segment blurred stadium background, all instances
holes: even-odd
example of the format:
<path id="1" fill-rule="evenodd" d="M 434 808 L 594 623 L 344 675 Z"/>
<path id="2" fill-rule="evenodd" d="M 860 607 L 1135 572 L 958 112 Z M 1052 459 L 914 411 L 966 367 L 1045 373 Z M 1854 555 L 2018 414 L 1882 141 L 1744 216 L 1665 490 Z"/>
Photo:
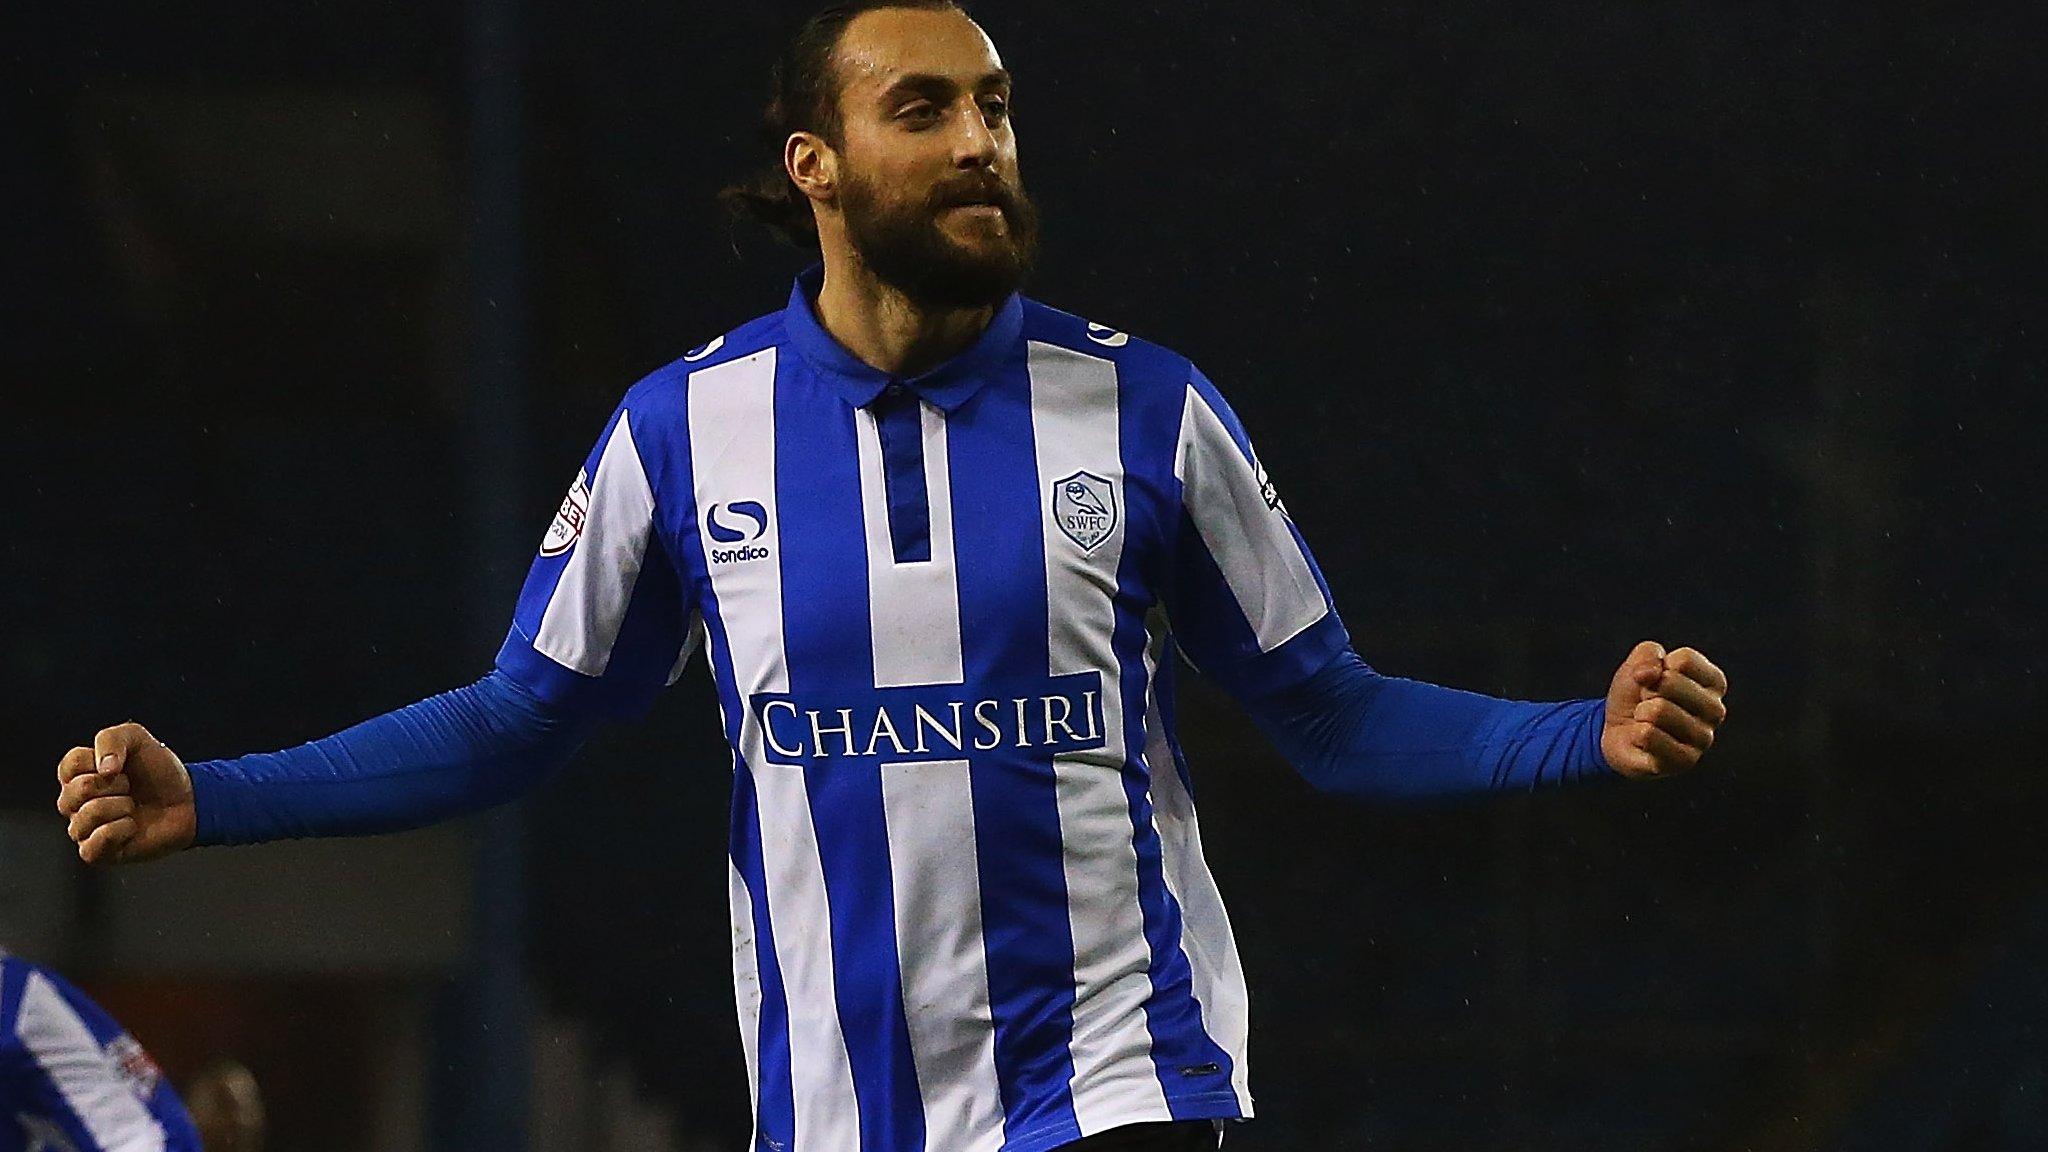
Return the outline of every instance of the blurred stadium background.
<path id="1" fill-rule="evenodd" d="M 1232 1149 L 2007 1150 L 2048 1148 L 2048 872 L 2044 872 L 2040 452 L 2048 301 L 2041 9 L 1889 4 L 1075 4 L 979 6 L 1017 74 L 1025 172 L 1049 219 L 1038 297 L 1187 351 L 1229 392 L 1325 566 L 1363 654 L 1381 670 L 1533 699 L 1592 694 L 1637 638 L 1700 645 L 1733 675 L 1732 726 L 1696 778 L 1438 810 L 1376 810 L 1321 803 L 1205 685 L 1182 711 L 1213 857 L 1253 982 L 1258 1122 L 1232 1135 Z M 643 372 L 781 299 L 802 258 L 721 220 L 710 195 L 749 163 L 767 63 L 803 4 L 190 2 L 9 5 L 0 15 L 1 455 L 8 468 L 0 725 L 0 943 L 79 978 L 180 1078 L 213 1054 L 239 1055 L 265 1084 L 275 1149 L 739 1149 L 747 1110 L 730 990 L 722 855 L 728 773 L 701 664 L 641 726 L 610 731 L 539 795 L 487 820 L 383 839 L 206 851 L 134 871 L 87 873 L 50 810 L 57 756 L 101 725 L 136 717 L 195 759 L 291 744 L 481 674 L 558 493 L 618 394 Z"/>

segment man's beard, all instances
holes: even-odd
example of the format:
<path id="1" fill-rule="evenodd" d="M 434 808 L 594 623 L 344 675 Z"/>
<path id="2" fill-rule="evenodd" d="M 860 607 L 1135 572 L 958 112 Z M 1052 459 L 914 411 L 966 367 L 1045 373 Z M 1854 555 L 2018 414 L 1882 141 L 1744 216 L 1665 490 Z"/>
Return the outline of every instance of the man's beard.
<path id="1" fill-rule="evenodd" d="M 938 184 L 918 203 L 903 205 L 886 203 L 875 186 L 854 175 L 841 186 L 840 207 L 851 243 L 871 272 L 919 306 L 929 309 L 971 308 L 997 305 L 1022 285 L 1036 260 L 1040 224 L 1036 208 L 1022 188 L 988 174 Z M 985 248 L 969 248 L 956 242 L 942 230 L 938 216 L 956 204 L 989 202 L 1001 209 L 1006 231 Z"/>

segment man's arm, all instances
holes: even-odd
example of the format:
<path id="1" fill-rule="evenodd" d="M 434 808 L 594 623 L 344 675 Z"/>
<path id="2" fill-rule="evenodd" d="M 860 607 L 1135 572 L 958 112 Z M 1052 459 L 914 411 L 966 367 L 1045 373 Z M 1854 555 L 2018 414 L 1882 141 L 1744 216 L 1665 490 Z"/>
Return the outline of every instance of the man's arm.
<path id="1" fill-rule="evenodd" d="M 195 844 L 235 844 L 294 837 L 370 834 L 419 827 L 510 801 L 567 763 L 596 727 L 595 717 L 551 708 L 501 672 L 494 671 L 477 682 L 375 718 L 330 737 L 284 751 L 190 765 L 196 811 Z"/>
<path id="2" fill-rule="evenodd" d="M 1612 774 L 1599 749 L 1604 705 L 1599 699 L 1539 704 L 1507 700 L 1379 674 L 1348 648 L 1311 677 L 1281 692 L 1243 702 L 1254 721 L 1303 777 L 1322 791 L 1379 799 L 1417 799 L 1537 788 Z"/>
<path id="3" fill-rule="evenodd" d="M 595 716 L 550 707 L 500 671 L 472 684 L 387 713 L 321 740 L 276 752 L 185 765 L 141 726 L 129 723 L 99 733 L 94 748 L 73 748 L 60 765 L 58 810 L 69 819 L 69 833 L 88 863 L 140 861 L 194 845 L 247 843 L 294 837 L 371 834 L 418 827 L 509 801 L 566 763 L 597 726 Z"/>
<path id="4" fill-rule="evenodd" d="M 75 748 L 60 762 L 58 806 L 86 862 L 129 862 L 154 858 L 196 843 L 243 843 L 284 837 L 365 834 L 420 826 L 509 800 L 568 760 L 603 716 L 638 716 L 677 673 L 702 634 L 686 604 L 678 572 L 662 542 L 656 496 L 661 474 L 642 460 L 661 461 L 677 398 L 657 374 L 628 392 L 565 498 L 530 570 L 494 671 L 483 679 L 294 749 L 187 766 L 137 723 L 102 730 L 91 748 Z"/>
<path id="5" fill-rule="evenodd" d="M 1261 465 L 1240 422 L 1207 378 L 1191 370 L 1174 473 L 1181 482 L 1182 518 L 1164 597 L 1175 636 L 1194 664 L 1239 699 L 1298 770 L 1323 789 L 1366 796 L 1410 798 L 1533 788 L 1585 778 L 1671 774 L 1694 766 L 1725 716 L 1726 677 L 1697 651 L 1640 643 L 1611 679 L 1606 698 L 1535 705 L 1378 675 L 1355 654 L 1315 559 Z"/>
<path id="6" fill-rule="evenodd" d="M 1378 674 L 1348 648 L 1312 676 L 1280 691 L 1243 701 L 1255 721 L 1302 775 L 1321 790 L 1380 799 L 1413 799 L 1535 789 L 1614 775 L 1671 775 L 1693 767 L 1711 744 L 1727 713 L 1722 698 L 1727 683 L 1720 670 L 1690 648 L 1668 653 L 1652 641 L 1635 648 L 1613 678 L 1607 698 L 1543 704 L 1509 700 Z"/>

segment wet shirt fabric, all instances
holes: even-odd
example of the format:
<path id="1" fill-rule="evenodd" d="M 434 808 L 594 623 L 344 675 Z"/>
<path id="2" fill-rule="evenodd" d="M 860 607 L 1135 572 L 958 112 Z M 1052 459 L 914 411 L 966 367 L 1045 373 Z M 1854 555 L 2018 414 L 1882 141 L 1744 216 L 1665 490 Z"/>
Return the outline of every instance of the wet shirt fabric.
<path id="1" fill-rule="evenodd" d="M 200 1152 L 200 1143 L 185 1108 L 148 1053 L 124 1029 L 78 989 L 53 972 L 0 951 L 0 1152 Z"/>
<path id="2" fill-rule="evenodd" d="M 1173 736 L 1173 667 L 1179 653 L 1241 697 L 1255 699 L 1298 686 L 1349 646 L 1320 574 L 1227 403 L 1184 357 L 1018 296 L 1007 301 L 972 348 L 921 378 L 893 379 L 853 358 L 814 318 L 815 272 L 797 282 L 787 307 L 713 340 L 633 387 L 613 416 L 547 532 L 498 661 L 499 671 L 554 707 L 634 716 L 705 646 L 734 755 L 730 878 L 735 982 L 761 1149 L 1044 1149 L 1126 1123 L 1248 1116 L 1246 987 L 1230 928 L 1203 854 L 1185 762 Z"/>

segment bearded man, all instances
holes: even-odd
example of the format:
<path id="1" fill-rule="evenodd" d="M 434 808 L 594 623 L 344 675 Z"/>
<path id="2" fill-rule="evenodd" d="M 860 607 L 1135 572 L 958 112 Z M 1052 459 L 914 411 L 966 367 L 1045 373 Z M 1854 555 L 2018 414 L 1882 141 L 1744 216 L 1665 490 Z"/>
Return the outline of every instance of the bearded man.
<path id="1" fill-rule="evenodd" d="M 185 765 L 137 724 L 109 728 L 61 762 L 59 807 L 88 862 L 143 860 L 192 845 L 377 832 L 434 821 L 513 797 L 569 758 L 603 717 L 637 716 L 704 646 L 734 756 L 729 876 L 738 1013 L 761 1152 L 1216 1148 L 1224 1121 L 1249 1117 L 1246 983 L 1219 893 L 1203 857 L 1187 764 L 1173 730 L 1174 664 L 1183 657 L 1238 698 L 1311 782 L 1336 793 L 1380 797 L 1528 789 L 1590 777 L 1667 775 L 1693 767 L 1725 717 L 1726 677 L 1696 650 L 1637 644 L 1599 698 L 1544 704 L 1499 700 L 1378 674 L 1355 654 L 1319 569 L 1230 408 L 1210 381 L 1178 354 L 1017 295 L 1037 251 L 1038 217 L 1019 175 L 1011 77 L 982 28 L 945 0 L 877 0 L 829 7 L 803 26 L 777 65 L 768 119 L 779 162 L 728 198 L 822 255 L 782 307 L 699 346 L 628 390 L 546 533 L 490 676 L 297 750 Z"/>

